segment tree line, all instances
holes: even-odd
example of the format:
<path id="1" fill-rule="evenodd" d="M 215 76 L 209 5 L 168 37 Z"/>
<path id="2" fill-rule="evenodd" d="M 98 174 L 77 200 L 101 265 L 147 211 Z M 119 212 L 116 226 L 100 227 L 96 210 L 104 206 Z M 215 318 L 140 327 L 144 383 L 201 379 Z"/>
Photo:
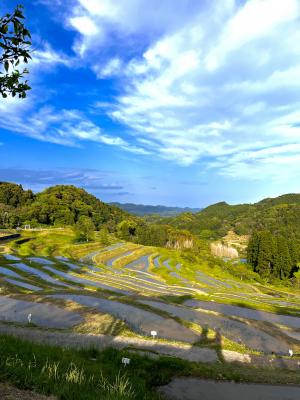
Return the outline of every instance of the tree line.
<path id="1" fill-rule="evenodd" d="M 35 194 L 30 190 L 24 190 L 21 185 L 5 182 L 0 182 L 0 228 L 14 228 L 27 226 L 36 227 L 57 226 L 55 227 L 73 226 L 76 233 L 76 237 L 81 240 L 93 240 L 93 231 L 100 231 L 105 242 L 105 235 L 112 233 L 121 239 L 145 245 L 161 247 L 182 248 L 193 248 L 195 239 L 191 233 L 165 225 L 152 224 L 139 217 L 130 214 L 112 205 L 103 202 L 83 189 L 70 185 L 57 185 L 49 188 L 40 193 Z"/>
<path id="2" fill-rule="evenodd" d="M 259 231 L 253 233 L 249 241 L 247 253 L 248 262 L 252 267 L 254 271 L 258 273 L 262 277 L 271 280 L 278 279 L 285 280 L 293 277 L 294 273 L 298 270 L 300 259 L 300 249 L 299 242 L 293 235 L 289 236 L 275 235 L 268 231 Z"/>

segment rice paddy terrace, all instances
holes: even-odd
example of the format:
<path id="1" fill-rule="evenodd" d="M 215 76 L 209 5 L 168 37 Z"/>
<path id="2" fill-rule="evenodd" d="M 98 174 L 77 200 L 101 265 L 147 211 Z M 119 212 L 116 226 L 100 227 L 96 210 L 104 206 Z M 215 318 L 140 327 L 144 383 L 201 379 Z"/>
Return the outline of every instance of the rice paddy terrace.
<path id="1" fill-rule="evenodd" d="M 279 358 L 283 363 L 291 348 L 294 352 L 292 367 L 298 368 L 300 349 L 300 298 L 299 294 L 234 279 L 233 277 L 217 273 L 204 266 L 193 269 L 180 259 L 177 252 L 123 242 L 116 242 L 108 246 L 102 246 L 98 243 L 77 246 L 75 251 L 66 256 L 66 252 L 45 257 L 39 254 L 21 255 L 23 251 L 0 254 L 0 330 L 4 332 L 16 327 L 30 330 L 34 327 L 49 332 L 62 332 L 71 334 L 108 335 L 115 337 L 131 338 L 130 347 L 137 347 L 134 338 L 139 341 L 139 348 L 149 349 L 150 331 L 157 331 L 156 345 L 151 347 L 151 351 L 175 355 L 174 348 L 187 348 L 192 349 L 187 357 L 195 357 L 197 350 L 210 350 L 206 354 L 206 361 L 228 360 L 260 363 L 266 357 Z M 29 313 L 32 318 L 31 324 L 27 323 Z"/>

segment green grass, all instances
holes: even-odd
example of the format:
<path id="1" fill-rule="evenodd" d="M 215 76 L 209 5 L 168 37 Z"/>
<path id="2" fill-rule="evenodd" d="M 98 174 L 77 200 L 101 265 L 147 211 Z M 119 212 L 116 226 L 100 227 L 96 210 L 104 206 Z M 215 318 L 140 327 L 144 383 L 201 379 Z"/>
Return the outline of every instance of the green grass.
<path id="1" fill-rule="evenodd" d="M 139 372 L 137 358 L 133 357 L 132 364 L 125 369 L 121 363 L 122 353 L 115 350 L 109 349 L 99 353 L 95 351 L 84 351 L 66 350 L 54 347 L 36 345 L 9 337 L 1 336 L 0 341 L 1 350 L 0 361 L 0 379 L 11 383 L 21 388 L 32 389 L 45 394 L 52 394 L 61 399 L 69 400 L 74 399 L 83 400 L 104 399 L 110 400 L 127 399 L 156 399 L 160 398 L 151 389 L 153 378 L 159 381 L 159 374 L 151 374 L 151 362 L 143 361 L 143 368 Z"/>
<path id="2" fill-rule="evenodd" d="M 8 245 L 12 250 L 17 252 L 20 256 L 32 256 L 36 255 L 43 256 L 49 256 L 62 255 L 71 258 L 77 259 L 83 257 L 89 253 L 104 247 L 99 240 L 99 232 L 96 232 L 95 236 L 95 240 L 91 242 L 77 243 L 74 231 L 70 228 L 66 227 L 65 229 L 49 229 L 41 231 L 23 231 L 20 238 L 9 243 Z M 110 235 L 108 245 L 117 242 L 116 238 L 112 235 Z"/>
<path id="3" fill-rule="evenodd" d="M 258 382 L 283 384 L 288 383 L 300 384 L 300 377 L 298 371 L 278 370 L 270 368 L 258 368 L 221 362 L 212 364 L 192 363 L 169 357 L 161 357 L 155 360 L 127 351 L 120 351 L 113 349 L 107 349 L 100 352 L 94 349 L 84 350 L 70 350 L 51 346 L 39 345 L 2 335 L 0 339 L 0 381 L 7 382 L 22 389 L 31 389 L 47 395 L 51 394 L 62 400 L 127 400 L 157 400 L 162 398 L 156 392 L 157 387 L 168 383 L 175 376 L 191 376 L 205 378 L 251 382 Z M 120 361 L 125 355 L 131 359 L 130 365 L 125 368 Z"/>

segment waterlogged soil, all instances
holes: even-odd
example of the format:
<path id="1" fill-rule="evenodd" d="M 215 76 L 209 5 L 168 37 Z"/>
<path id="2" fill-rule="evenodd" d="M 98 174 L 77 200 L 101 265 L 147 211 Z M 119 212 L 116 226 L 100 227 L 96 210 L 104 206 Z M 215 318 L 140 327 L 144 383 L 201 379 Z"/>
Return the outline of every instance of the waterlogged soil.
<path id="1" fill-rule="evenodd" d="M 173 269 L 169 263 L 171 260 L 169 259 L 165 261 L 164 260 L 163 264 L 167 269 L 172 271 Z"/>
<path id="2" fill-rule="evenodd" d="M 27 289 L 33 291 L 39 291 L 43 289 L 37 286 L 31 284 L 20 281 L 18 281 L 14 279 L 9 278 L 5 278 L 5 280 L 9 283 L 19 287 Z"/>
<path id="3" fill-rule="evenodd" d="M 69 258 L 68 257 L 60 256 L 55 256 L 56 259 L 60 261 L 69 261 Z"/>
<path id="4" fill-rule="evenodd" d="M 127 252 L 120 254 L 110 259 L 105 262 L 106 265 L 112 267 L 114 262 L 117 260 L 122 259 L 122 258 L 130 255 L 134 252 L 132 251 L 127 251 Z"/>
<path id="5" fill-rule="evenodd" d="M 175 278 L 180 280 L 181 282 L 188 283 L 189 281 L 185 278 L 184 278 L 181 276 L 176 272 L 170 272 L 169 275 Z"/>
<path id="6" fill-rule="evenodd" d="M 160 265 L 159 260 L 161 256 L 158 256 L 154 258 L 153 261 L 155 267 L 159 267 Z"/>
<path id="7" fill-rule="evenodd" d="M 300 396 L 300 386 L 289 386 L 285 385 L 281 386 L 256 384 L 251 384 L 227 382 L 221 382 L 209 380 L 203 380 L 195 378 L 175 378 L 172 382 L 167 385 L 160 388 L 160 392 L 164 394 L 168 399 L 177 400 L 244 400 L 299 400 Z"/>
<path id="8" fill-rule="evenodd" d="M 209 285 L 216 286 L 222 286 L 227 288 L 230 289 L 233 287 L 227 283 L 211 277 L 207 275 L 200 271 L 197 271 L 197 280 L 202 281 L 207 284 Z"/>
<path id="9" fill-rule="evenodd" d="M 144 293 L 148 292 L 160 294 L 168 294 L 171 290 L 162 284 L 158 285 L 153 285 L 153 283 L 149 283 L 145 280 L 137 279 L 132 278 L 134 277 L 126 276 L 121 277 L 113 275 L 107 275 L 103 278 L 108 280 L 112 283 L 114 283 L 118 286 L 123 286 L 127 288 L 132 292 L 137 292 Z M 87 274 L 95 277 L 102 278 L 97 273 L 87 272 Z"/>
<path id="10" fill-rule="evenodd" d="M 39 257 L 31 257 L 27 259 L 29 260 L 36 263 L 43 265 L 53 265 L 54 263 L 54 262 L 48 259 L 43 258 Z"/>
<path id="11" fill-rule="evenodd" d="M 280 340 L 263 331 L 242 322 L 224 317 L 211 314 L 203 311 L 193 310 L 184 307 L 153 301 L 144 300 L 139 302 L 167 312 L 174 316 L 196 323 L 203 327 L 206 326 L 216 331 L 216 337 L 220 334 L 235 342 L 239 342 L 251 349 L 257 350 L 266 353 L 288 354 L 288 345 L 282 340 Z"/>
<path id="12" fill-rule="evenodd" d="M 287 330 L 283 330 L 283 333 L 292 338 L 298 341 L 300 341 L 300 331 Z"/>
<path id="13" fill-rule="evenodd" d="M 44 272 L 37 269 L 29 266 L 23 263 L 15 263 L 17 264 L 13 264 L 13 267 L 20 270 L 34 275 L 47 282 L 47 283 L 51 283 L 60 286 L 68 287 L 70 286 L 56 279 L 45 273 Z"/>
<path id="14" fill-rule="evenodd" d="M 147 272 L 149 268 L 149 254 L 147 255 L 141 256 L 141 257 L 135 260 L 124 266 L 124 268 L 128 268 L 141 271 Z"/>
<path id="15" fill-rule="evenodd" d="M 0 274 L 7 276 L 18 278 L 22 279 L 22 276 L 16 273 L 16 272 L 4 267 L 1 267 L 0 265 Z"/>
<path id="16" fill-rule="evenodd" d="M 119 293 L 125 294 L 129 294 L 129 292 L 124 290 L 120 289 L 97 282 L 83 278 L 67 273 L 58 270 L 52 267 L 43 267 L 46 269 L 57 275 L 62 277 L 67 280 L 72 282 L 94 287 L 106 290 L 110 290 Z"/>
<path id="17" fill-rule="evenodd" d="M 70 262 L 65 261 L 61 262 L 68 267 L 73 270 L 77 270 L 80 269 L 80 266 L 77 265 Z"/>
<path id="18" fill-rule="evenodd" d="M 112 315 L 116 318 L 123 320 L 132 329 L 137 332 L 150 336 L 151 331 L 155 330 L 160 338 L 163 338 L 191 343 L 194 343 L 199 340 L 199 336 L 184 326 L 170 318 L 165 318 L 155 313 L 130 305 L 110 300 L 91 297 L 92 296 L 75 295 L 71 295 L 52 295 L 56 298 L 75 301 L 81 305 L 96 309 L 103 313 L 107 313 Z"/>
<path id="19" fill-rule="evenodd" d="M 6 260 L 13 261 L 20 261 L 20 258 L 15 256 L 11 254 L 3 254 L 3 255 Z"/>
<path id="20" fill-rule="evenodd" d="M 150 283 L 158 284 L 162 284 L 162 283 L 158 278 L 157 280 L 156 276 L 146 272 L 141 271 L 137 271 L 128 269 L 127 270 L 126 272 L 130 271 L 134 272 L 134 276 L 135 276 L 140 279 L 141 279 Z"/>
<path id="21" fill-rule="evenodd" d="M 68 311 L 54 305 L 45 303 L 36 303 L 22 300 L 18 300 L 3 296 L 0 296 L 0 319 L 3 321 L 16 322 L 24 324 L 28 324 L 28 315 L 32 313 L 32 323 L 38 326 L 49 328 L 56 328 L 60 329 L 65 328 L 69 328 L 83 322 L 83 318 L 77 313 Z"/>
<path id="22" fill-rule="evenodd" d="M 186 306 L 219 312 L 219 313 L 230 316 L 234 316 L 261 321 L 269 322 L 270 323 L 283 325 L 294 328 L 300 328 L 300 318 L 290 316 L 275 314 L 267 312 L 230 305 L 213 302 L 209 302 L 198 300 L 188 300 L 184 302 L 185 307 Z"/>
<path id="23" fill-rule="evenodd" d="M 88 261 L 92 261 L 94 257 L 98 255 L 99 254 L 116 249 L 125 245 L 124 243 L 118 243 L 111 245 L 104 248 L 103 249 L 92 252 L 81 258 L 80 261 L 84 262 Z"/>

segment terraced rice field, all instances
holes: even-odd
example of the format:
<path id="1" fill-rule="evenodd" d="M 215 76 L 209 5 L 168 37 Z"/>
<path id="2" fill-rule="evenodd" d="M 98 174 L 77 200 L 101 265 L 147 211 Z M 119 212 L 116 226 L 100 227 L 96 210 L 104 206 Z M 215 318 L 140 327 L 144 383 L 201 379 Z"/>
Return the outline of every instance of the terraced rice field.
<path id="1" fill-rule="evenodd" d="M 198 346 L 227 346 L 236 350 L 265 353 L 287 354 L 289 349 L 300 352 L 300 300 L 299 296 L 273 291 L 271 296 L 264 287 L 225 277 L 216 276 L 201 268 L 193 272 L 169 252 L 169 256 L 160 249 L 121 242 L 106 247 L 94 246 L 93 251 L 82 255 L 77 259 L 71 259 L 65 256 L 43 257 L 39 255 L 24 257 L 14 254 L 5 254 L 0 257 L 0 321 L 27 325 L 27 316 L 31 312 L 33 324 L 42 327 L 92 333 L 105 333 L 110 329 L 117 334 L 128 334 L 149 337 L 152 330 L 157 331 L 158 338 L 170 341 L 185 342 Z M 289 306 L 294 316 L 280 315 L 279 311 Z M 243 308 L 234 304 L 243 303 Z M 251 308 L 244 307 L 251 303 Z"/>

